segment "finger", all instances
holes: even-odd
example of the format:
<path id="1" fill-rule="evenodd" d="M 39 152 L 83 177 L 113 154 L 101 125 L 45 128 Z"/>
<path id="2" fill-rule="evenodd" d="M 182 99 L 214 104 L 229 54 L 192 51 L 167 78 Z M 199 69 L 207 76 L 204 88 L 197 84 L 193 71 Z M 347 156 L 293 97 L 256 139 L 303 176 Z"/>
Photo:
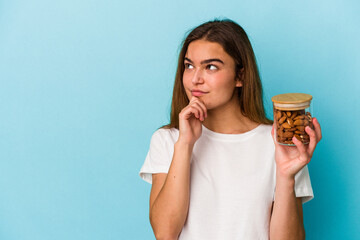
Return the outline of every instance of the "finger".
<path id="1" fill-rule="evenodd" d="M 314 124 L 315 131 L 317 138 L 318 143 L 322 138 L 322 134 L 320 125 L 317 119 L 318 118 L 313 118 L 312 120 L 313 126 Z"/>
<path id="2" fill-rule="evenodd" d="M 199 99 L 198 102 L 200 105 L 200 107 L 201 105 L 203 109 L 205 114 L 205 117 L 207 117 L 207 108 L 202 100 Z"/>
<path id="3" fill-rule="evenodd" d="M 186 106 L 188 107 L 184 108 L 180 114 L 181 115 L 182 115 L 184 119 L 188 120 L 189 119 L 193 116 L 195 116 L 195 118 L 198 118 L 199 114 L 199 110 L 196 108 L 192 106 Z"/>
<path id="4" fill-rule="evenodd" d="M 190 105 L 195 107 L 199 110 L 200 116 L 200 120 L 204 121 L 203 120 L 205 119 L 205 115 L 204 111 L 198 102 L 194 102 Z"/>
<path id="5" fill-rule="evenodd" d="M 201 108 L 198 106 L 193 104 L 190 106 L 189 107 L 193 113 L 194 113 L 195 117 L 202 121 L 202 117 Z"/>
<path id="6" fill-rule="evenodd" d="M 300 160 L 307 163 L 309 160 L 310 159 L 306 150 L 306 148 L 304 144 L 294 136 L 292 139 L 293 142 L 296 146 L 300 154 Z"/>
<path id="7" fill-rule="evenodd" d="M 195 103 L 191 103 L 199 108 L 197 109 L 200 109 L 201 116 L 203 120 L 205 119 L 206 115 L 206 113 L 203 108 L 200 104 L 199 102 L 193 102 Z"/>
<path id="8" fill-rule="evenodd" d="M 198 97 L 194 96 L 192 96 L 189 103 L 193 103 L 191 102 L 198 100 Z"/>
<path id="9" fill-rule="evenodd" d="M 308 150 L 308 153 L 310 157 L 312 156 L 314 151 L 317 144 L 317 137 L 315 131 L 308 126 L 306 126 L 305 130 L 308 135 L 309 135 L 310 139 Z"/>
<path id="10" fill-rule="evenodd" d="M 207 117 L 207 110 L 205 105 L 200 101 L 196 101 L 191 104 L 197 104 L 201 109 L 203 113 L 204 117 Z"/>

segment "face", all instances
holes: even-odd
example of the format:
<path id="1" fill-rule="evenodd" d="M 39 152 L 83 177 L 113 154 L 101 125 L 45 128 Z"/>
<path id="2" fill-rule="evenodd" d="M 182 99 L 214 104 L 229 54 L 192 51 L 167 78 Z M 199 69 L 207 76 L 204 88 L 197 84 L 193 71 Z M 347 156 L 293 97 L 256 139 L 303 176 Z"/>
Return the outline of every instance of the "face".
<path id="1" fill-rule="evenodd" d="M 226 53 L 221 45 L 217 43 L 204 40 L 197 40 L 190 43 L 186 52 L 184 61 L 185 69 L 183 75 L 183 84 L 187 95 L 190 100 L 192 96 L 196 96 L 202 100 L 207 108 L 208 109 L 213 109 L 237 101 L 236 96 L 234 93 L 236 87 L 242 86 L 241 82 L 235 75 L 235 63 L 232 57 Z M 203 92 L 197 92 L 197 90 Z"/>

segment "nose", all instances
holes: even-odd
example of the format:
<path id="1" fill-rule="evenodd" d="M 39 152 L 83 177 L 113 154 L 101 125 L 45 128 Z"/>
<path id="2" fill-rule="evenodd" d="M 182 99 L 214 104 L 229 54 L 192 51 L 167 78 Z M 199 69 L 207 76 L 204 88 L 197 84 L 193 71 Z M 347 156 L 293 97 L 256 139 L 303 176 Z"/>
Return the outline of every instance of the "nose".
<path id="1" fill-rule="evenodd" d="M 204 82 L 203 73 L 201 70 L 202 69 L 198 69 L 194 74 L 192 78 L 192 83 L 195 84 L 203 83 Z"/>

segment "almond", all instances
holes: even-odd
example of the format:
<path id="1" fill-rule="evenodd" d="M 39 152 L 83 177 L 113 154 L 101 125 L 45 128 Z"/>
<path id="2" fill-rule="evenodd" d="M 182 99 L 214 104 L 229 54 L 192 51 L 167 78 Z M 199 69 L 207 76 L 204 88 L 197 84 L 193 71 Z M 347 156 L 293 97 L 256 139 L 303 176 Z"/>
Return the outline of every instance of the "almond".
<path id="1" fill-rule="evenodd" d="M 292 127 L 294 127 L 294 122 L 291 118 L 287 118 L 287 123 Z"/>
<path id="2" fill-rule="evenodd" d="M 287 129 L 290 129 L 292 127 L 286 122 L 282 124 L 282 128 L 283 127 Z"/>
<path id="3" fill-rule="evenodd" d="M 299 120 L 301 119 L 297 120 L 293 123 L 295 124 L 293 125 L 298 126 L 304 125 L 304 120 Z"/>
<path id="4" fill-rule="evenodd" d="M 286 116 L 284 116 L 280 118 L 279 123 L 280 124 L 284 123 L 286 119 Z"/>
<path id="5" fill-rule="evenodd" d="M 291 116 L 290 118 L 293 119 L 298 115 L 297 111 L 294 111 Z"/>
<path id="6" fill-rule="evenodd" d="M 294 134 L 294 135 L 300 142 L 302 140 L 298 134 Z"/>
<path id="7" fill-rule="evenodd" d="M 305 116 L 304 115 L 300 115 L 296 117 L 295 116 L 294 120 L 305 119 Z"/>
<path id="8" fill-rule="evenodd" d="M 303 126 L 296 126 L 296 128 L 300 131 L 305 132 L 305 127 Z"/>
<path id="9" fill-rule="evenodd" d="M 285 132 L 283 135 L 283 137 L 290 138 L 292 138 L 293 137 L 293 133 L 291 132 Z"/>

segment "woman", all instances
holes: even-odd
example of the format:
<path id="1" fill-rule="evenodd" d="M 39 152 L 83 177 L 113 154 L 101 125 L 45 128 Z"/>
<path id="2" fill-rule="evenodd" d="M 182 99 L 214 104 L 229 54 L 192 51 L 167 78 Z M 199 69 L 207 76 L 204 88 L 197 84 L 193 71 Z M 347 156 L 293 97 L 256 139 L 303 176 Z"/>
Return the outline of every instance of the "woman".
<path id="1" fill-rule="evenodd" d="M 302 204 L 312 199 L 313 195 L 307 165 L 321 136 L 320 126 L 316 118 L 312 118 L 315 131 L 307 126 L 306 131 L 310 137 L 310 144 L 304 145 L 294 137 L 295 147 L 279 145 L 274 140 L 273 122 L 266 118 L 262 100 L 262 88 L 254 54 L 249 40 L 244 30 L 232 20 L 213 20 L 205 23 L 192 30 L 184 41 L 180 54 L 173 92 L 170 124 L 158 129 L 152 136 L 149 152 L 140 172 L 142 178 L 152 184 L 150 196 L 150 220 L 156 239 L 287 239 L 305 239 L 303 221 Z"/>

